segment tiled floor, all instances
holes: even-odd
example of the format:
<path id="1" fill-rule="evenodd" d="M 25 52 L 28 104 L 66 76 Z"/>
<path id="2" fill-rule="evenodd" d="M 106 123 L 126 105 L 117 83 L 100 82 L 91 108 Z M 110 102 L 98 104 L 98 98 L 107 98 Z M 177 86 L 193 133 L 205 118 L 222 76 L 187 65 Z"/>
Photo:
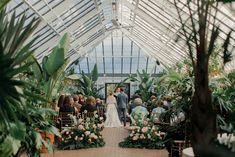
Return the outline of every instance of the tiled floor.
<path id="1" fill-rule="evenodd" d="M 128 131 L 122 127 L 123 128 L 105 128 L 103 132 L 103 134 L 106 144 L 104 147 L 98 148 L 85 149 L 69 151 L 57 151 L 56 150 L 54 154 L 42 154 L 42 157 L 167 157 L 167 151 L 165 150 L 157 150 L 139 149 L 135 149 L 127 148 L 129 149 L 119 148 L 118 143 L 124 139 L 128 134 Z"/>

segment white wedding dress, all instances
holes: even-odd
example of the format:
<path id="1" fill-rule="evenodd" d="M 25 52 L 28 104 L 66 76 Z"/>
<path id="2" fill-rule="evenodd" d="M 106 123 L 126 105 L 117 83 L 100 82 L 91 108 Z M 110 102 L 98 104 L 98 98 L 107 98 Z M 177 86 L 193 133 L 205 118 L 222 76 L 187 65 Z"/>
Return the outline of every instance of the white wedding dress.
<path id="1" fill-rule="evenodd" d="M 121 126 L 121 122 L 120 122 L 116 106 L 117 103 L 115 97 L 113 96 L 108 96 L 106 103 L 107 103 L 106 118 L 104 125 L 106 127 L 119 127 Z"/>

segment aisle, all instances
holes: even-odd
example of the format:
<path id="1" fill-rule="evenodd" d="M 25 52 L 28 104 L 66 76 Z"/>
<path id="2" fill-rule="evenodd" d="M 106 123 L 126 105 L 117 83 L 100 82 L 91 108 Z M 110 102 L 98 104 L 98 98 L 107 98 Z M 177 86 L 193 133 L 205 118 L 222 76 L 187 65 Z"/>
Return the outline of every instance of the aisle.
<path id="1" fill-rule="evenodd" d="M 56 150 L 54 154 L 42 154 L 42 157 L 79 157 L 77 156 L 84 157 L 167 157 L 167 153 L 166 150 L 157 150 L 137 149 L 130 149 L 119 148 L 118 143 L 124 139 L 128 134 L 127 130 L 123 128 L 105 128 L 103 131 L 104 141 L 105 139 L 106 145 L 103 147 L 99 148 L 83 149 L 77 150 L 61 151 L 57 151 Z"/>

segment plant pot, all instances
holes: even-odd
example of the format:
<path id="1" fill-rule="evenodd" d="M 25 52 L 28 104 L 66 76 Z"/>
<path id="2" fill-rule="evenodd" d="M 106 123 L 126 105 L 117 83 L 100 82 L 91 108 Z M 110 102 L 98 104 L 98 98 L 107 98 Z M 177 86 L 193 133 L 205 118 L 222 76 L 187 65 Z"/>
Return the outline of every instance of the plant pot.
<path id="1" fill-rule="evenodd" d="M 55 136 L 55 135 L 50 133 L 44 132 L 40 132 L 41 136 L 45 141 L 49 143 L 54 144 Z M 48 153 L 48 150 L 43 144 L 40 151 L 42 153 Z"/>

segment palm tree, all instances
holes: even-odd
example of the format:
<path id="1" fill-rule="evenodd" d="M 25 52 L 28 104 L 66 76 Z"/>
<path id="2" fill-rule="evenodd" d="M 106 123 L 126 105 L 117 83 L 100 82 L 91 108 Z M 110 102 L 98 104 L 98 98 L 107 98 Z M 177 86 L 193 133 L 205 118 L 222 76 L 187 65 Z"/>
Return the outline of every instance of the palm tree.
<path id="1" fill-rule="evenodd" d="M 132 75 L 128 78 L 124 80 L 124 82 L 128 80 L 132 81 L 133 82 L 137 82 L 139 87 L 138 91 L 135 92 L 140 95 L 142 100 L 145 102 L 147 102 L 149 99 L 151 95 L 151 90 L 153 89 L 154 85 L 154 78 L 150 76 L 152 75 L 150 74 L 149 74 L 144 70 L 142 70 L 142 73 L 137 70 L 137 77 L 136 77 Z"/>
<path id="2" fill-rule="evenodd" d="M 216 115 L 212 101 L 212 96 L 211 91 L 209 87 L 209 77 L 208 79 L 209 70 L 208 72 L 209 59 L 215 47 L 215 42 L 219 35 L 219 26 L 215 22 L 218 9 L 217 9 L 219 1 L 228 2 L 235 1 L 233 0 L 211 0 L 213 1 L 205 0 L 187 0 L 185 7 L 187 7 L 189 14 L 189 19 L 188 23 L 182 19 L 180 12 L 181 9 L 179 5 L 180 1 L 178 0 L 174 0 L 177 11 L 182 27 L 182 32 L 184 35 L 189 51 L 189 55 L 192 62 L 194 75 L 195 75 L 195 80 L 194 82 L 195 90 L 192 101 L 192 113 L 191 117 L 192 127 L 192 143 L 194 150 L 195 156 L 199 156 L 199 152 L 198 150 L 199 146 L 209 145 L 215 140 L 216 136 Z M 224 56 L 229 56 L 228 47 L 229 40 L 231 35 L 231 30 L 228 34 L 223 46 L 224 50 L 223 52 Z M 197 10 L 195 16 L 193 13 L 192 5 L 195 5 Z M 209 30 L 209 21 L 213 21 L 211 30 Z M 192 28 L 192 30 L 188 32 L 188 27 Z M 214 6 L 215 8 L 214 12 L 212 12 Z"/>
<path id="3" fill-rule="evenodd" d="M 9 156 L 9 154 L 16 154 L 16 153 L 21 145 L 21 141 L 23 141 L 25 137 L 26 133 L 26 126 L 23 122 L 18 119 L 19 115 L 23 115 L 27 117 L 28 107 L 26 101 L 28 97 L 32 98 L 32 95 L 25 90 L 27 84 L 23 81 L 19 78 L 24 75 L 24 73 L 28 67 L 32 63 L 25 63 L 26 60 L 33 52 L 32 46 L 37 37 L 36 37 L 31 41 L 25 44 L 25 42 L 27 39 L 35 29 L 40 22 L 34 18 L 26 23 L 26 19 L 27 19 L 25 15 L 17 19 L 14 12 L 9 21 L 7 18 L 6 11 L 4 8 L 0 13 L 0 78 L 0 121 L 1 143 L 0 147 L 4 147 L 0 150 L 0 154 L 4 156 Z M 12 143 L 16 143 L 13 146 Z"/>
<path id="4" fill-rule="evenodd" d="M 96 83 L 98 79 L 98 69 L 96 63 L 93 68 L 93 69 L 90 74 L 86 75 L 82 70 L 81 77 L 82 78 L 78 79 L 78 90 L 79 88 L 78 92 L 84 95 L 89 96 L 99 97 L 99 91 L 103 89 L 104 87 L 97 88 Z"/>

